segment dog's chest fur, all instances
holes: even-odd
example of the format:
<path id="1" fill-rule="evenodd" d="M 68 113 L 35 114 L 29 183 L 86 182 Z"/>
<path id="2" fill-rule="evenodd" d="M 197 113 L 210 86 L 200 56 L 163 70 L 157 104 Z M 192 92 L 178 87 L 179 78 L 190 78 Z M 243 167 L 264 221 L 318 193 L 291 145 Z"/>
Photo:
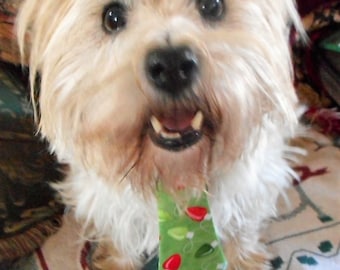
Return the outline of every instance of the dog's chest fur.
<path id="1" fill-rule="evenodd" d="M 258 147 L 248 155 L 244 156 L 225 172 L 222 171 L 212 177 L 210 189 L 210 202 L 213 219 L 218 233 L 222 241 L 227 242 L 231 238 L 238 237 L 238 234 L 244 234 L 243 230 L 247 230 L 247 235 L 251 235 L 256 238 L 260 236 L 259 232 L 262 220 L 275 215 L 275 202 L 282 188 L 288 185 L 292 172 L 287 162 L 282 156 L 282 152 L 285 152 L 288 158 L 290 154 L 294 154 L 294 149 L 287 146 L 281 136 L 275 136 L 276 128 L 269 123 L 263 127 L 267 131 L 260 133 Z M 57 189 L 61 190 L 65 198 L 69 198 L 68 204 L 73 205 L 76 215 L 86 224 L 95 226 L 96 238 L 110 238 L 122 253 L 127 253 L 137 260 L 146 254 L 150 254 L 157 250 L 159 237 L 158 228 L 157 203 L 155 197 L 145 198 L 129 185 L 125 185 L 122 189 L 110 186 L 104 179 L 100 179 L 93 173 L 82 170 L 77 171 L 73 170 L 65 183 L 61 184 Z M 257 240 L 251 237 L 247 240 L 250 250 Z M 250 140 L 249 145 L 253 144 Z"/>

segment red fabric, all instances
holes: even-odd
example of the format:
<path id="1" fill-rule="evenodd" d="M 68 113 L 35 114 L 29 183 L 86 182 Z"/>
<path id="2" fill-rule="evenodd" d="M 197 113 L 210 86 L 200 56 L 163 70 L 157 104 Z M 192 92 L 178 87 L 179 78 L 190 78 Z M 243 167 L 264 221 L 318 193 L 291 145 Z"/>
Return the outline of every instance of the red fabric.
<path id="1" fill-rule="evenodd" d="M 301 15 L 303 16 L 310 12 L 314 9 L 321 5 L 322 4 L 327 4 L 335 1 L 333 0 L 297 0 L 298 8 Z"/>
<path id="2" fill-rule="evenodd" d="M 42 251 L 40 248 L 36 250 L 36 254 L 37 254 L 40 265 L 43 270 L 49 270 L 49 268 L 46 261 Z"/>
<path id="3" fill-rule="evenodd" d="M 90 242 L 86 242 L 81 252 L 80 259 L 81 266 L 83 270 L 88 270 L 89 268 L 88 262 L 88 258 L 90 254 L 91 246 Z"/>

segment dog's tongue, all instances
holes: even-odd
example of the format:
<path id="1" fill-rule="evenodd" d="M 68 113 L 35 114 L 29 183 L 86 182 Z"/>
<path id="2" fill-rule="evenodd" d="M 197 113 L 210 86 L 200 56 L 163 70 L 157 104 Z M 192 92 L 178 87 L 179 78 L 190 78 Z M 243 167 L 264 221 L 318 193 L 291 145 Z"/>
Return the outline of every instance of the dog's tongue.
<path id="1" fill-rule="evenodd" d="M 168 115 L 164 116 L 160 119 L 160 121 L 162 125 L 167 131 L 172 132 L 182 132 L 191 129 L 192 123 L 193 118 L 195 117 L 195 113 L 193 112 L 174 110 L 176 111 L 173 111 L 172 115 Z"/>

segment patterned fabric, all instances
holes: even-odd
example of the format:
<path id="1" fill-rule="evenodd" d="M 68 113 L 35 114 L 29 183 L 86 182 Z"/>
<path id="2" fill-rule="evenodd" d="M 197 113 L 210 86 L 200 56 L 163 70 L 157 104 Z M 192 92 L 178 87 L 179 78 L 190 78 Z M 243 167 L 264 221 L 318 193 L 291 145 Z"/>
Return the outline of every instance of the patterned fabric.
<path id="1" fill-rule="evenodd" d="M 23 0 L 0 0 L 0 59 L 4 61 L 17 64 L 21 62 L 20 59 L 19 52 L 14 32 L 13 33 L 14 26 L 13 28 L 16 13 L 20 4 Z"/>
<path id="2" fill-rule="evenodd" d="M 201 198 L 195 198 L 190 200 L 185 210 L 181 211 L 175 203 L 172 197 L 168 194 L 159 186 L 157 194 L 160 234 L 159 261 L 159 265 L 158 269 L 171 270 L 212 269 L 221 270 L 225 270 L 227 265 L 220 242 L 216 234 L 212 219 L 210 212 L 208 200 L 206 194 L 202 194 Z"/>
<path id="3" fill-rule="evenodd" d="M 334 106 L 339 106 L 340 102 L 340 90 L 339 92 L 340 82 L 339 76 L 340 68 L 340 53 L 330 51 L 319 45 L 325 40 L 335 34 L 339 33 L 340 29 L 340 1 L 325 1 L 322 5 L 315 9 L 310 13 L 303 17 L 303 23 L 310 40 L 308 46 L 301 41 L 293 42 L 293 47 L 295 71 L 295 76 L 297 92 L 301 101 L 310 106 L 321 108 Z"/>
<path id="4" fill-rule="evenodd" d="M 54 195 L 46 181 L 54 181 L 61 178 L 61 174 L 58 170 L 58 165 L 46 150 L 46 145 L 34 136 L 33 112 L 29 100 L 25 81 L 21 69 L 7 64 L 0 63 L 0 261 L 9 260 L 28 254 L 41 245 L 45 239 L 56 231 L 61 225 L 61 214 L 63 210 L 60 204 L 55 201 Z"/>
<path id="5" fill-rule="evenodd" d="M 303 0 L 296 0 L 299 12 L 302 17 L 309 13 L 313 10 L 315 10 L 318 6 L 327 4 L 332 2 L 335 0 L 307 0 L 309 1 Z"/>
<path id="6" fill-rule="evenodd" d="M 331 141 L 318 134 L 318 139 L 309 140 L 305 140 L 303 146 L 308 150 L 308 154 L 300 164 L 294 168 L 301 178 L 300 182 L 295 181 L 293 186 L 288 193 L 288 200 L 284 200 L 279 201 L 280 217 L 271 223 L 267 235 L 267 244 L 272 252 L 277 255 L 272 261 L 274 270 L 340 270 L 340 201 L 339 197 L 340 191 L 340 170 L 339 166 L 340 162 L 340 149 L 333 146 Z"/>
<path id="7" fill-rule="evenodd" d="M 2 139 L 31 139 L 34 132 L 33 114 L 31 105 L 29 101 L 29 92 L 26 86 L 25 76 L 20 69 L 8 64 L 2 63 L 0 62 L 0 112 L 1 116 L 0 121 L 0 128 L 1 132 L 0 135 Z"/>
<path id="8" fill-rule="evenodd" d="M 56 269 L 65 270 L 90 270 L 90 258 L 92 254 L 94 246 L 80 238 L 79 232 L 81 231 L 80 227 L 74 220 L 72 216 L 64 215 L 63 225 L 57 233 L 51 236 L 42 248 L 38 248 L 32 256 L 25 257 L 13 263 L 0 263 L 0 270 L 52 270 Z"/>

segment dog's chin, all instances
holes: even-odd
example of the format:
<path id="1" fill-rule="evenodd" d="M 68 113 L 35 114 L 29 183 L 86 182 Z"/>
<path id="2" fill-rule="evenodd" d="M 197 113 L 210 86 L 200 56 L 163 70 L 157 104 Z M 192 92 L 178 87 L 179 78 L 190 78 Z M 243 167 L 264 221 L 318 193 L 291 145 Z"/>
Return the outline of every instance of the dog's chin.
<path id="1" fill-rule="evenodd" d="M 131 172 L 130 179 L 135 187 L 142 187 L 143 190 L 151 190 L 159 180 L 161 181 L 167 190 L 174 192 L 184 189 L 190 190 L 194 192 L 205 190 L 207 183 L 210 157 L 212 148 L 210 139 L 202 134 L 196 142 L 181 142 L 186 139 L 167 139 L 166 145 L 156 139 L 149 136 L 146 141 L 144 150 L 142 155 L 134 170 Z M 154 131 L 149 131 L 153 133 Z"/>
<path id="2" fill-rule="evenodd" d="M 206 189 L 209 169 L 209 162 L 211 158 L 212 150 L 212 142 L 210 137 L 206 133 L 208 129 L 204 123 L 203 115 L 201 111 L 197 111 L 193 116 L 186 119 L 187 125 L 182 122 L 182 129 L 169 129 L 169 123 L 165 124 L 168 119 L 152 116 L 151 118 L 144 144 L 142 154 L 131 173 L 129 178 L 133 183 L 133 187 L 140 187 L 145 191 L 152 191 L 158 181 L 161 181 L 166 189 L 171 192 L 175 192 L 184 189 L 193 193 L 201 192 Z M 178 128 L 180 127 L 180 123 L 176 123 Z"/>
<path id="3" fill-rule="evenodd" d="M 217 114 L 209 111 L 209 109 L 192 102 L 190 103 L 168 103 L 163 106 L 151 106 L 148 115 L 144 119 L 144 127 L 142 130 L 141 142 L 138 148 L 139 158 L 129 176 L 135 187 L 142 186 L 142 189 L 147 190 L 153 187 L 158 181 L 162 181 L 167 189 L 174 191 L 179 189 L 186 188 L 196 191 L 201 191 L 206 189 L 208 174 L 214 143 L 214 139 L 219 130 Z"/>

